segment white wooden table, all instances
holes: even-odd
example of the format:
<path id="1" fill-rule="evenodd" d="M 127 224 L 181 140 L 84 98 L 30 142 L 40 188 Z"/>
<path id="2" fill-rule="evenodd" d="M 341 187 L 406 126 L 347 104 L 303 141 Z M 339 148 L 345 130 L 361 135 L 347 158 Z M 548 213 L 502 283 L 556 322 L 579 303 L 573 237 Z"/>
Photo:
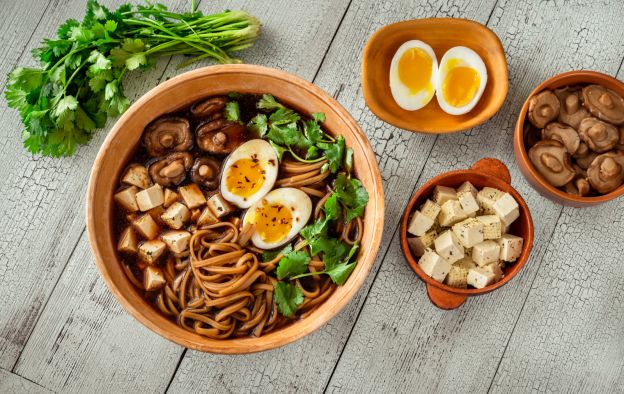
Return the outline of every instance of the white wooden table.
<path id="1" fill-rule="evenodd" d="M 0 229 L 0 392 L 428 392 L 624 392 L 624 199 L 588 209 L 565 208 L 539 196 L 522 177 L 513 157 L 512 134 L 519 108 L 531 89 L 544 79 L 562 71 L 585 68 L 624 78 L 624 6 L 620 0 L 591 1 L 465 0 L 391 1 L 341 0 L 219 1 L 197 0 L 203 12 L 243 8 L 262 19 L 263 33 L 256 46 L 242 55 L 246 62 L 285 69 L 313 82 L 333 95 L 351 112 L 370 138 L 382 172 L 386 195 L 386 226 L 377 261 L 366 283 L 345 310 L 316 333 L 281 349 L 247 356 L 219 356 L 187 350 L 152 333 L 125 313 L 98 275 L 85 235 L 84 200 L 89 171 L 106 132 L 102 131 L 72 158 L 58 159 L 31 156 L 21 147 L 19 115 L 0 98 Z M 409 195 L 429 178 L 447 170 L 469 167 L 474 161 L 486 156 L 499 158 L 510 167 L 514 185 L 529 203 L 536 225 L 535 247 L 527 265 L 510 284 L 491 294 L 471 299 L 456 311 L 440 311 L 428 301 L 424 287 L 404 261 L 398 241 L 398 221 Z M 494 119 L 468 132 L 445 136 L 421 135 L 399 130 L 377 119 L 365 106 L 360 85 L 360 61 L 363 46 L 372 32 L 388 23 L 422 17 L 463 17 L 488 25 L 500 38 L 507 53 L 510 87 L 506 102 Z M 29 51 L 68 17 L 83 18 L 84 0 L 3 1 L 0 10 L 0 33 L 5 47 L 0 52 L 0 76 L 17 66 L 33 63 Z M 161 60 L 155 70 L 127 79 L 126 91 L 133 100 L 162 81 L 177 74 L 177 58 Z M 190 1 L 166 1 L 176 11 L 188 10 Z M 106 0 L 105 5 L 117 6 L 119 0 Z M 0 91 L 7 81 L 0 77 Z"/>

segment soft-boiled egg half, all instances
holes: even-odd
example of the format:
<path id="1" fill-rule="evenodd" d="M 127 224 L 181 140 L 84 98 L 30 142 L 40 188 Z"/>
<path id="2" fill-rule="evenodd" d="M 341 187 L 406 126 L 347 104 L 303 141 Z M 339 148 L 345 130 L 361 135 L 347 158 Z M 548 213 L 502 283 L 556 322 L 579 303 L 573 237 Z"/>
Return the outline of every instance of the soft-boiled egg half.
<path id="1" fill-rule="evenodd" d="M 432 48 L 424 42 L 417 40 L 410 40 L 401 45 L 392 58 L 390 69 L 390 88 L 394 99 L 401 108 L 411 111 L 417 110 L 425 106 L 431 100 L 435 93 L 435 89 L 438 73 L 438 64 L 436 56 Z"/>
<path id="2" fill-rule="evenodd" d="M 469 48 L 461 46 L 457 46 L 450 49 L 445 53 L 440 62 L 438 78 L 436 89 L 436 95 L 438 103 L 443 110 L 452 115 L 459 115 L 467 113 L 473 109 L 481 97 L 485 88 L 488 78 L 486 66 L 481 58 L 476 52 Z"/>
<path id="3" fill-rule="evenodd" d="M 296 188 L 279 188 L 271 191 L 248 209 L 243 219 L 243 227 L 248 224 L 254 224 L 254 230 L 250 239 L 256 247 L 263 249 L 274 249 L 293 239 L 307 223 L 311 215 L 312 209 L 312 201 L 306 193 Z"/>
<path id="4" fill-rule="evenodd" d="M 260 139 L 253 139 L 242 144 L 229 155 L 223 165 L 220 183 L 220 192 L 225 199 L 240 208 L 248 208 L 263 198 L 273 187 L 277 177 L 279 164 L 276 152 L 267 141 Z"/>

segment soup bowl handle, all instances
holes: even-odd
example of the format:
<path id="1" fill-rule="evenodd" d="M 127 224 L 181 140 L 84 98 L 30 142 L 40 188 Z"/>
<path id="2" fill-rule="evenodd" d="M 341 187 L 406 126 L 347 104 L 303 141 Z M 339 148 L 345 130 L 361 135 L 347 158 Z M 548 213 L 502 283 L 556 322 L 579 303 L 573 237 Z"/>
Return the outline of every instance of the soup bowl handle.
<path id="1" fill-rule="evenodd" d="M 461 306 L 466 300 L 468 296 L 463 294 L 459 294 L 446 291 L 435 286 L 427 283 L 427 290 L 428 296 L 431 302 L 437 307 L 441 309 L 448 310 L 455 309 Z"/>
<path id="2" fill-rule="evenodd" d="M 509 184 L 511 183 L 511 176 L 509 171 L 505 164 L 499 160 L 492 158 L 484 158 L 474 163 L 471 169 L 486 175 L 495 177 L 504 181 Z"/>

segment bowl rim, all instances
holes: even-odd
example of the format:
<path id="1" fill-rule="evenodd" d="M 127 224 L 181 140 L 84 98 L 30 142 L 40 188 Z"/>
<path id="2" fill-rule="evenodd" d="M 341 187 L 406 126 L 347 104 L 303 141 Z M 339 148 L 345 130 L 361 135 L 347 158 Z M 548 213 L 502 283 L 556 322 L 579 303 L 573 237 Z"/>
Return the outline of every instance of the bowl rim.
<path id="1" fill-rule="evenodd" d="M 573 70 L 557 74 L 545 80 L 539 84 L 533 89 L 524 102 L 519 114 L 514 131 L 514 145 L 517 146 L 516 153 L 516 159 L 522 162 L 534 181 L 536 182 L 549 193 L 566 202 L 592 205 L 606 202 L 624 195 L 624 184 L 611 192 L 603 195 L 586 197 L 576 196 L 565 192 L 549 184 L 535 169 L 528 156 L 528 152 L 524 143 L 524 127 L 527 117 L 529 99 L 536 94 L 556 84 L 561 80 L 572 77 L 579 77 L 591 79 L 592 80 L 585 83 L 600 83 L 596 81 L 603 81 L 607 80 L 622 87 L 622 92 L 624 92 L 624 83 L 609 75 L 601 72 L 590 70 Z M 524 171 L 522 171 L 523 175 L 528 178 Z"/>
<path id="2" fill-rule="evenodd" d="M 182 346 L 202 351 L 220 354 L 245 354 L 268 350 L 286 345 L 304 337 L 323 326 L 344 308 L 362 286 L 374 264 L 381 244 L 385 214 L 383 185 L 379 168 L 376 160 L 370 160 L 365 170 L 370 171 L 371 187 L 369 191 L 372 216 L 370 220 L 375 224 L 372 228 L 371 243 L 361 250 L 357 268 L 344 285 L 340 296 L 331 303 L 324 303 L 319 310 L 304 319 L 296 320 L 308 322 L 300 325 L 293 323 L 273 333 L 279 334 L 290 328 L 286 335 L 266 335 L 261 337 L 235 338 L 224 340 L 217 340 L 204 337 L 197 340 L 177 334 L 159 325 L 142 313 L 142 306 L 128 298 L 118 287 L 108 273 L 109 265 L 103 259 L 97 233 L 93 205 L 98 178 L 105 159 L 111 149 L 111 142 L 120 134 L 125 123 L 148 102 L 163 91 L 174 88 L 179 84 L 184 83 L 213 74 L 240 74 L 248 76 L 260 76 L 276 79 L 295 88 L 304 90 L 334 110 L 339 117 L 353 132 L 354 143 L 350 147 L 357 145 L 361 155 L 376 158 L 375 154 L 365 133 L 347 110 L 330 95 L 315 85 L 293 74 L 280 70 L 262 66 L 244 64 L 208 66 L 183 73 L 155 86 L 138 99 L 114 124 L 101 146 L 91 170 L 87 191 L 85 208 L 87 235 L 94 259 L 102 278 L 117 300 L 127 312 L 142 324 L 159 335 Z M 112 195 L 104 197 L 112 200 Z M 118 257 L 114 263 L 119 264 Z M 299 330 L 293 331 L 293 326 Z"/>
<path id="3" fill-rule="evenodd" d="M 406 205 L 401 220 L 400 234 L 401 246 L 402 251 L 410 267 L 419 277 L 423 281 L 427 284 L 448 293 L 456 294 L 466 296 L 472 296 L 481 295 L 496 290 L 511 281 L 521 270 L 527 263 L 534 245 L 534 226 L 530 209 L 520 194 L 511 184 L 501 179 L 491 182 L 495 177 L 491 177 L 483 172 L 473 169 L 460 169 L 442 173 L 429 180 L 414 193 Z M 525 215 L 528 225 L 527 231 L 528 235 L 524 240 L 521 254 L 513 264 L 511 272 L 507 274 L 499 281 L 493 284 L 480 289 L 466 289 L 456 288 L 437 281 L 429 276 L 422 270 L 418 264 L 418 260 L 411 250 L 407 241 L 408 236 L 407 230 L 409 218 L 415 209 L 416 201 L 423 196 L 424 191 L 429 188 L 440 184 L 454 175 L 459 175 L 465 178 L 470 176 L 489 177 L 490 187 L 499 187 L 504 184 L 505 191 L 509 193 L 517 200 Z"/>
<path id="4" fill-rule="evenodd" d="M 363 95 L 367 106 L 376 117 L 383 121 L 403 130 L 425 134 L 447 134 L 458 133 L 478 126 L 490 120 L 501 108 L 508 94 L 508 67 L 504 49 L 499 37 L 488 27 L 476 21 L 462 18 L 452 18 L 448 17 L 440 18 L 434 18 L 409 19 L 385 25 L 373 32 L 368 39 L 363 50 L 361 65 L 361 80 Z M 500 94 L 498 99 L 492 101 L 492 104 L 486 107 L 479 118 L 473 117 L 453 128 L 443 129 L 418 129 L 409 122 L 404 120 L 399 117 L 391 116 L 389 111 L 382 110 L 377 101 L 373 99 L 376 95 L 369 84 L 367 76 L 371 67 L 368 60 L 372 51 L 372 44 L 382 35 L 390 30 L 402 27 L 408 29 L 415 24 L 425 24 L 427 23 L 454 23 L 464 25 L 476 30 L 481 30 L 483 34 L 489 36 L 496 45 L 498 54 L 502 55 L 502 59 L 505 66 L 502 72 L 501 78 L 504 91 Z"/>

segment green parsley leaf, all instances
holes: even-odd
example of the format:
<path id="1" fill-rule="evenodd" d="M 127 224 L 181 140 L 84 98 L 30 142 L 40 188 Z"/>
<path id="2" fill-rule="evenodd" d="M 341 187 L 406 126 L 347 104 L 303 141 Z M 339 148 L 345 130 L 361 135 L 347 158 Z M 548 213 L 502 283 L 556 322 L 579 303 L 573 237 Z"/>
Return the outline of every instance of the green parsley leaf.
<path id="1" fill-rule="evenodd" d="M 264 94 L 257 104 L 257 108 L 262 109 L 270 110 L 285 109 L 285 107 L 281 104 L 276 101 L 275 97 L 270 94 Z"/>
<path id="2" fill-rule="evenodd" d="M 239 103 L 236 101 L 230 101 L 226 104 L 225 109 L 225 118 L 230 121 L 240 121 L 240 112 Z"/>
<path id="3" fill-rule="evenodd" d="M 303 291 L 296 286 L 286 282 L 277 282 L 274 286 L 274 300 L 278 307 L 278 309 L 283 316 L 288 317 L 292 317 L 294 316 L 298 306 L 302 304 L 304 299 Z"/>
<path id="4" fill-rule="evenodd" d="M 353 219 L 362 215 L 369 198 L 367 191 L 359 180 L 354 178 L 349 178 L 341 172 L 336 178 L 334 184 L 335 194 L 337 194 L 339 201 L 346 207 L 345 223 L 349 222 Z"/>
<path id="5" fill-rule="evenodd" d="M 310 261 L 310 257 L 308 255 L 305 251 L 299 250 L 301 251 L 293 251 L 284 256 L 280 261 L 276 271 L 278 279 L 290 278 L 291 277 L 302 274 L 308 271 L 308 265 Z"/>

